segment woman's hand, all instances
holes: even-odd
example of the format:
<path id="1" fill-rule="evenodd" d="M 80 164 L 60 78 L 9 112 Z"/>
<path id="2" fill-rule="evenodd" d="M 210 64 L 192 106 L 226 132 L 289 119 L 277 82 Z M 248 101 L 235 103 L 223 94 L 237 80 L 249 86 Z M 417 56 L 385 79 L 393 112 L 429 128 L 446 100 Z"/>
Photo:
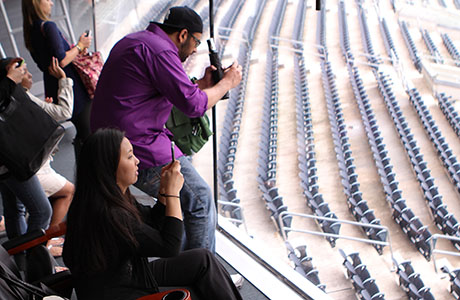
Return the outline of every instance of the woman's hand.
<path id="1" fill-rule="evenodd" d="M 7 77 L 17 84 L 21 83 L 24 76 L 26 72 L 25 67 L 25 63 L 22 63 L 19 67 L 18 64 L 20 64 L 23 60 L 23 58 L 17 57 L 19 58 L 14 58 L 6 67 L 7 73 Z"/>
<path id="2" fill-rule="evenodd" d="M 164 194 L 171 195 L 179 196 L 180 191 L 182 188 L 184 181 L 183 175 L 180 171 L 180 162 L 177 160 L 173 162 L 162 168 L 161 174 L 160 185 L 160 193 Z"/>
<path id="3" fill-rule="evenodd" d="M 183 175 L 180 171 L 180 162 L 177 160 L 162 168 L 160 183 L 160 190 L 159 201 L 166 206 L 165 213 L 166 216 L 174 217 L 178 219 L 182 220 L 182 213 L 180 200 L 179 195 L 180 191 L 182 188 L 184 181 Z"/>
<path id="4" fill-rule="evenodd" d="M 60 67 L 58 59 L 56 57 L 52 57 L 52 61 L 51 64 L 48 69 L 50 74 L 58 79 L 65 78 L 66 78 L 66 75 L 62 68 Z"/>
<path id="5" fill-rule="evenodd" d="M 80 36 L 78 44 L 80 44 L 80 48 L 81 47 L 84 49 L 82 50 L 89 48 L 91 46 L 92 36 L 86 36 L 86 33 L 84 33 Z"/>

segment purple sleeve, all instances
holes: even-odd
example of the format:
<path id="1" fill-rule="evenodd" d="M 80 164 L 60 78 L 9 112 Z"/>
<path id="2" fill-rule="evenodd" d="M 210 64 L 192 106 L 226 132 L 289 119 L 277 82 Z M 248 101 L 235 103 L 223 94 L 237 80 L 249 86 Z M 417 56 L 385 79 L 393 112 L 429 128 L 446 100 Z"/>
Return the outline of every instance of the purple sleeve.
<path id="1" fill-rule="evenodd" d="M 178 56 L 174 51 L 166 51 L 154 56 L 150 65 L 152 66 L 149 71 L 154 85 L 162 95 L 163 95 L 174 105 L 189 117 L 200 117 L 204 115 L 207 109 L 208 98 L 206 93 L 199 89 L 197 84 L 192 83 L 185 72 Z"/>
<path id="2" fill-rule="evenodd" d="M 66 54 L 66 50 L 64 47 L 63 39 L 61 33 L 54 22 L 46 22 L 43 27 L 44 33 L 49 46 L 52 50 L 53 57 L 54 56 L 60 61 L 65 58 Z"/>

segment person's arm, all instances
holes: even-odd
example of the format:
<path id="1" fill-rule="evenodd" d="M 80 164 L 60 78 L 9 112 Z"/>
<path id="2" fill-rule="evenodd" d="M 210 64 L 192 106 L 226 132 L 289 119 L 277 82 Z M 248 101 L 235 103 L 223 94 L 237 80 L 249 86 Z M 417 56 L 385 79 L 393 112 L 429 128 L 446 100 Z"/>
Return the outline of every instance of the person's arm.
<path id="1" fill-rule="evenodd" d="M 215 85 L 212 79 L 212 72 L 216 68 L 212 66 L 206 68 L 205 74 L 203 78 L 197 81 L 199 88 L 205 92 L 208 96 L 208 100 L 207 109 L 211 108 L 231 89 L 237 86 L 240 82 L 242 78 L 242 67 L 235 61 L 231 66 L 224 70 L 224 77 Z"/>
<path id="2" fill-rule="evenodd" d="M 16 67 L 16 64 L 22 60 L 22 58 L 15 58 L 5 67 L 7 74 L 4 78 L 0 80 L 0 108 L 8 102 L 12 93 L 13 93 L 16 86 L 18 84 L 22 81 L 25 73 L 25 65 L 19 66 L 21 67 Z"/>
<path id="3" fill-rule="evenodd" d="M 192 83 L 184 70 L 178 55 L 173 51 L 165 51 L 161 53 L 153 55 L 146 55 L 145 63 L 148 73 L 152 85 L 157 92 L 164 97 L 186 115 L 191 118 L 202 117 L 207 110 L 207 103 L 208 101 L 206 93 L 199 89 L 197 84 Z"/>
<path id="4" fill-rule="evenodd" d="M 84 32 L 80 37 L 78 43 L 73 47 L 70 50 L 66 51 L 66 53 L 65 57 L 61 60 L 60 61 L 60 66 L 63 68 L 69 64 L 75 59 L 77 55 L 88 50 L 86 49 L 89 48 L 91 44 L 91 41 L 92 37 L 88 35 L 88 38 Z"/>
<path id="5" fill-rule="evenodd" d="M 146 257 L 171 257 L 179 254 L 181 246 L 183 233 L 183 222 L 175 217 L 165 217 L 163 224 L 161 229 L 155 229 L 144 223 L 140 224 L 136 229 L 134 233 L 135 237 L 139 244 L 137 250 L 140 255 Z"/>
<path id="6" fill-rule="evenodd" d="M 149 221 L 158 223 L 158 230 L 145 224 L 141 228 L 137 233 L 136 237 L 140 244 L 139 250 L 141 255 L 146 256 L 156 256 L 167 257 L 177 255 L 180 249 L 183 231 L 182 216 L 179 194 L 182 188 L 184 180 L 180 170 L 180 161 L 176 161 L 162 168 L 158 201 L 156 210 L 162 210 L 164 205 L 165 218 L 162 220 L 157 219 Z M 140 207 L 141 215 L 145 218 L 150 216 L 144 208 Z M 151 211 L 152 213 L 155 209 L 155 206 Z"/>
<path id="7" fill-rule="evenodd" d="M 165 211 L 165 215 L 177 218 L 177 219 L 182 220 L 182 212 L 180 202 L 180 191 L 182 188 L 184 181 L 184 179 L 180 170 L 180 163 L 177 159 L 175 161 L 162 168 L 160 183 L 160 187 L 159 192 L 158 199 L 162 204 L 166 206 Z"/>
<path id="8" fill-rule="evenodd" d="M 58 60 L 53 57 L 51 65 L 48 69 L 51 75 L 52 75 L 58 79 L 59 88 L 58 89 L 58 103 L 54 104 L 51 97 L 47 102 L 48 98 L 44 101 L 35 96 L 28 90 L 27 93 L 31 99 L 33 101 L 38 105 L 49 115 L 58 122 L 62 122 L 67 120 L 71 118 L 73 110 L 73 104 L 74 100 L 73 93 L 73 80 L 66 77 L 65 73 L 59 65 Z"/>
<path id="9" fill-rule="evenodd" d="M 57 57 L 59 61 L 60 66 L 63 68 L 70 64 L 75 57 L 80 53 L 86 50 L 90 46 L 92 37 L 86 37 L 84 33 L 80 36 L 79 41 L 76 46 L 73 47 L 66 51 L 63 46 L 62 42 L 62 38 L 58 28 L 54 22 L 46 22 L 43 26 L 43 33 L 49 43 L 52 50 L 53 56 Z"/>

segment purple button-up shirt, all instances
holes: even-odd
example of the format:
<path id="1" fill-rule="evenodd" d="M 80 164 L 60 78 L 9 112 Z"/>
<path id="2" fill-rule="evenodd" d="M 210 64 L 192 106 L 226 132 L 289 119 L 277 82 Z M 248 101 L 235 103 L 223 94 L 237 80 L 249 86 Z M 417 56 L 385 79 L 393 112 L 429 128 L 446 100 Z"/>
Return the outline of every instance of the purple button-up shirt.
<path id="1" fill-rule="evenodd" d="M 206 94 L 190 81 L 183 67 L 178 54 L 178 49 L 162 29 L 151 23 L 146 30 L 127 35 L 113 47 L 101 73 L 93 102 L 91 117 L 91 127 L 93 131 L 103 127 L 114 127 L 123 130 L 133 146 L 135 154 L 140 161 L 140 169 L 163 165 L 171 161 L 170 138 L 172 134 L 164 126 L 170 114 L 173 105 L 190 117 L 202 117 L 206 112 L 208 99 Z M 180 150 L 176 147 L 176 157 L 183 156 Z"/>

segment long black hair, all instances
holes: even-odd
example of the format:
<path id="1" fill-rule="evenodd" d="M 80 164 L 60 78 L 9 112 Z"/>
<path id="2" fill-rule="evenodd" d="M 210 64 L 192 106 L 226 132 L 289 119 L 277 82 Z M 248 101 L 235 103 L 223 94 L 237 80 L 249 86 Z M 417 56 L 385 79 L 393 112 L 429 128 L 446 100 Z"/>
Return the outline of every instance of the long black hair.
<path id="1" fill-rule="evenodd" d="M 134 198 L 129 192 L 129 188 L 124 195 L 116 182 L 116 172 L 119 164 L 121 143 L 124 137 L 124 133 L 116 129 L 107 129 L 100 129 L 87 138 L 82 148 L 77 167 L 76 178 L 76 188 L 74 197 L 68 212 L 67 223 L 67 232 L 64 247 L 63 257 L 65 263 L 74 275 L 83 274 L 88 274 L 108 271 L 110 267 L 115 267 L 113 263 L 120 262 L 122 250 L 127 248 L 133 251 L 138 245 L 133 234 L 133 226 L 140 221 L 140 215 Z"/>

